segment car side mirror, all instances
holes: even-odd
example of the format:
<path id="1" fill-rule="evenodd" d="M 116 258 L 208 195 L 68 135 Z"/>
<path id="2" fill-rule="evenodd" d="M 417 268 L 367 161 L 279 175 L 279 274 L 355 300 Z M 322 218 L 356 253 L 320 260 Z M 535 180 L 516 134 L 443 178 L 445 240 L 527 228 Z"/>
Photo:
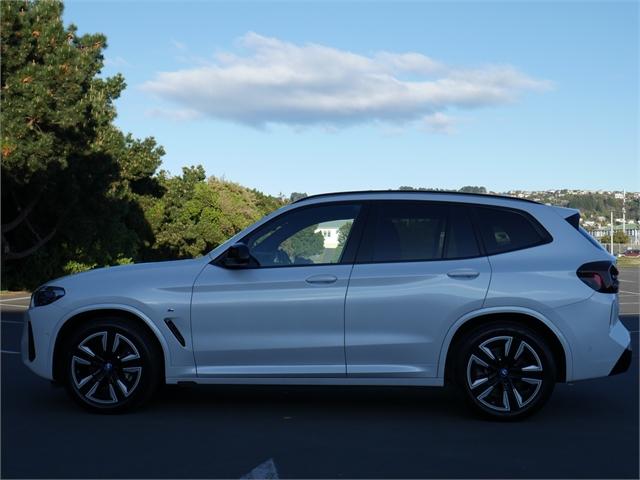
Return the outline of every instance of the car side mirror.
<path id="1" fill-rule="evenodd" d="M 229 268 L 240 268 L 249 265 L 251 258 L 250 252 L 248 246 L 243 243 L 237 243 L 228 248 L 224 260 L 224 265 Z"/>

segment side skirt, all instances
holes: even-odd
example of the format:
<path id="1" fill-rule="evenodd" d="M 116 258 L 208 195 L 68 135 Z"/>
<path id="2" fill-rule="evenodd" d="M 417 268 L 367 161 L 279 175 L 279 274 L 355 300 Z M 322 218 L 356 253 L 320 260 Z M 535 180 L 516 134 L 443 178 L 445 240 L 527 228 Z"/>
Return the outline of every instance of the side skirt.
<path id="1" fill-rule="evenodd" d="M 185 383 L 194 384 L 264 385 L 355 385 L 378 386 L 429 386 L 440 387 L 444 385 L 444 378 L 386 378 L 382 377 L 350 378 L 328 378 L 324 377 L 320 378 L 282 377 L 257 377 L 227 378 L 221 377 L 197 378 L 189 377 L 185 378 L 175 377 L 170 377 L 166 379 L 166 383 L 171 384 Z"/>

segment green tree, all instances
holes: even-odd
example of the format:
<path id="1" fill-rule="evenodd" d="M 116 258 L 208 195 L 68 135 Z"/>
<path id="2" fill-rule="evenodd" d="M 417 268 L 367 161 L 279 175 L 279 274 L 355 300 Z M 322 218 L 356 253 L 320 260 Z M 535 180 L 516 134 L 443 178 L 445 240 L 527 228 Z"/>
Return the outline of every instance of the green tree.
<path id="1" fill-rule="evenodd" d="M 623 230 L 616 230 L 618 231 L 614 231 L 613 240 L 614 243 L 618 243 L 622 244 L 629 243 L 629 238 L 626 234 L 621 231 Z M 604 244 L 609 244 L 611 240 L 611 235 L 607 235 L 600 238 L 600 242 Z"/>
<path id="2" fill-rule="evenodd" d="M 282 243 L 282 248 L 289 256 L 293 262 L 298 257 L 309 259 L 314 256 L 322 254 L 324 251 L 324 237 L 321 232 L 315 232 L 317 225 L 312 225 L 298 232 Z"/>
<path id="3" fill-rule="evenodd" d="M 160 164 L 163 151 L 152 138 L 139 140 L 124 134 L 113 125 L 116 112 L 113 102 L 126 86 L 122 76 L 99 78 L 107 39 L 101 34 L 77 35 L 76 26 L 65 27 L 61 19 L 63 7 L 60 1 L 7 1 L 1 3 L 1 85 L 2 215 L 2 241 L 3 287 L 31 287 L 45 279 L 92 266 L 127 262 L 138 255 L 140 249 L 154 241 L 139 203 L 139 198 L 162 193 L 152 176 Z"/>
<path id="4" fill-rule="evenodd" d="M 154 259 L 177 258 L 188 258 L 201 255 L 214 248 L 236 233 L 282 205 L 283 200 L 213 177 L 207 180 L 203 166 L 183 168 L 182 176 L 170 176 L 165 172 L 160 172 L 159 181 L 165 192 L 161 198 L 149 199 L 144 208 L 156 241 L 146 253 L 147 257 Z"/>
<path id="5" fill-rule="evenodd" d="M 483 186 L 464 186 L 458 190 L 460 191 L 458 192 L 467 193 L 486 194 L 487 192 L 486 188 Z"/>
<path id="6" fill-rule="evenodd" d="M 353 225 L 353 221 L 348 221 L 339 227 L 338 232 L 338 245 L 337 250 L 341 252 L 345 245 L 348 238 L 349 233 Z"/>
<path id="7" fill-rule="evenodd" d="M 291 193 L 289 200 L 290 203 L 292 203 L 303 198 L 307 198 L 305 197 L 309 196 L 305 193 L 298 192 L 295 192 Z"/>

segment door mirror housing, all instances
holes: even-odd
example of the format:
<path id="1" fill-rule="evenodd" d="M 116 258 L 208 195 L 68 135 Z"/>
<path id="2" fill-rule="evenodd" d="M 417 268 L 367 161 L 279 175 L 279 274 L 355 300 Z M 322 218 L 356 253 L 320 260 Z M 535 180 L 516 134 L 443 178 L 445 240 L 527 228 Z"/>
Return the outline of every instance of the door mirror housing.
<path id="1" fill-rule="evenodd" d="M 228 268 L 240 268 L 250 265 L 251 257 L 249 249 L 247 245 L 240 242 L 233 245 L 228 249 L 223 261 L 224 266 Z"/>

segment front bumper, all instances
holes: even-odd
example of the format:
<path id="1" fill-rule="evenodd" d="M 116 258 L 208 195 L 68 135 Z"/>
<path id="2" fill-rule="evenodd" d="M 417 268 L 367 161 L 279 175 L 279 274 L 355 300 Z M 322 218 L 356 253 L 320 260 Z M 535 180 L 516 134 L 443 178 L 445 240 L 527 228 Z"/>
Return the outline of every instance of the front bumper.
<path id="1" fill-rule="evenodd" d="M 619 374 L 626 372 L 629 368 L 632 362 L 632 351 L 630 347 L 623 352 L 609 374 L 609 376 Z"/>
<path id="2" fill-rule="evenodd" d="M 38 375 L 51 380 L 53 378 L 52 371 L 51 356 L 52 351 L 51 340 L 53 327 L 55 324 L 54 320 L 61 317 L 62 312 L 52 305 L 41 307 L 31 308 L 25 312 L 23 330 L 21 342 L 21 355 L 23 363 L 31 370 Z"/>

